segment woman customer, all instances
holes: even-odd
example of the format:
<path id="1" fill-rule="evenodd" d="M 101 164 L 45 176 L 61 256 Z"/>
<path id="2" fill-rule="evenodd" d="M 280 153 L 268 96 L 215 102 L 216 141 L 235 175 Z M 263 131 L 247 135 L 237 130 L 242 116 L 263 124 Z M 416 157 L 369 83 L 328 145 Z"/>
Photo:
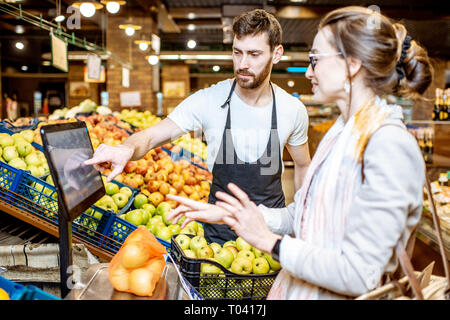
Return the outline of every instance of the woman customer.
<path id="1" fill-rule="evenodd" d="M 214 206 L 175 196 L 170 196 L 184 205 L 173 211 L 174 222 L 184 214 L 188 217 L 184 223 L 195 220 L 226 224 L 253 246 L 277 258 L 283 268 L 277 277 L 267 299 L 337 299 L 354 297 L 375 289 L 383 275 L 397 269 L 395 247 L 400 241 L 404 246 L 420 218 L 424 180 L 424 162 L 416 142 L 403 125 L 401 107 L 387 104 L 381 96 L 392 93 L 414 98 L 420 97 L 432 81 L 432 69 L 426 51 L 407 35 L 405 27 L 372 10 L 361 7 L 346 7 L 329 12 L 321 22 L 310 53 L 310 63 L 306 75 L 313 85 L 314 100 L 320 103 L 336 103 L 341 114 L 322 140 L 311 162 L 302 185 L 295 195 L 294 203 L 283 209 L 271 209 L 253 204 L 244 192 L 231 183 L 228 187 L 232 195 L 221 192 L 216 194 L 221 201 Z"/>

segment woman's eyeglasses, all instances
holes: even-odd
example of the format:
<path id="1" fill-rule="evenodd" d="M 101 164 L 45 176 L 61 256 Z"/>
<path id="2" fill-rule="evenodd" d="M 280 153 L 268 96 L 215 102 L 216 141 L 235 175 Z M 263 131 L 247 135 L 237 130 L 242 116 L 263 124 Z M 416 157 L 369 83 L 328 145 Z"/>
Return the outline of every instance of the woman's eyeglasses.
<path id="1" fill-rule="evenodd" d="M 309 53 L 309 57 L 310 63 L 312 67 L 313 71 L 314 70 L 317 63 L 317 61 L 316 57 L 320 57 L 335 56 L 343 54 L 340 52 L 336 52 L 334 53 Z"/>

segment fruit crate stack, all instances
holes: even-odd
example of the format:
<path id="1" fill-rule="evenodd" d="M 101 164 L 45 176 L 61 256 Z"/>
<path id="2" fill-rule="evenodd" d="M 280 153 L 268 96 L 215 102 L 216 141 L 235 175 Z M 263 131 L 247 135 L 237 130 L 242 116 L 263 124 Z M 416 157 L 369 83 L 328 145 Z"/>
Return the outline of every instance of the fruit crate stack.
<path id="1" fill-rule="evenodd" d="M 194 292 L 198 292 L 203 299 L 208 300 L 236 299 L 241 300 L 262 300 L 266 298 L 281 267 L 272 257 L 252 247 L 241 238 L 229 241 L 221 246 L 217 243 L 207 244 L 205 238 L 188 234 L 172 236 L 171 243 L 172 247 L 170 253 L 184 279 L 192 286 Z"/>

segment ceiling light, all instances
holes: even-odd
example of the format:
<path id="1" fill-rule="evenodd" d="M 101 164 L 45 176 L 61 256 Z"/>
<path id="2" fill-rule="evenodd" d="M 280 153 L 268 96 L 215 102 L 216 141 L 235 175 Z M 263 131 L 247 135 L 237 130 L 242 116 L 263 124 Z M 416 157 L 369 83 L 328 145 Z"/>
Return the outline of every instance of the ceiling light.
<path id="1" fill-rule="evenodd" d="M 141 51 L 145 51 L 147 50 L 149 46 L 147 42 L 143 42 L 139 43 L 139 48 Z"/>
<path id="2" fill-rule="evenodd" d="M 195 19 L 196 16 L 195 13 L 191 12 L 189 14 L 188 12 L 187 18 L 190 19 L 190 20 Z"/>
<path id="3" fill-rule="evenodd" d="M 289 80 L 287 83 L 288 86 L 292 88 L 293 86 L 294 88 L 295 82 L 293 80 Z"/>
<path id="4" fill-rule="evenodd" d="M 216 72 L 220 71 L 220 66 L 216 65 L 215 64 L 212 68 L 214 72 Z"/>
<path id="5" fill-rule="evenodd" d="M 122 6 L 126 4 L 126 1 L 122 0 L 101 0 L 100 2 L 106 6 L 106 9 L 109 13 L 114 14 L 118 13 L 120 9 L 120 6 Z"/>
<path id="6" fill-rule="evenodd" d="M 196 28 L 195 24 L 188 24 L 187 26 L 187 30 L 192 31 L 194 31 Z"/>
<path id="7" fill-rule="evenodd" d="M 19 41 L 15 43 L 15 47 L 20 50 L 23 50 L 24 48 L 24 44 L 21 42 Z"/>
<path id="8" fill-rule="evenodd" d="M 79 9 L 81 14 L 85 17 L 89 18 L 95 15 L 96 10 L 102 9 L 103 5 L 95 1 L 91 0 L 85 0 L 87 1 L 83 1 L 73 2 L 72 6 Z"/>
<path id="9" fill-rule="evenodd" d="M 16 25 L 15 28 L 15 32 L 18 34 L 23 34 L 25 32 L 25 28 L 21 25 Z"/>
<path id="10" fill-rule="evenodd" d="M 42 65 L 45 66 L 50 66 L 51 64 L 51 62 L 47 60 L 46 60 L 42 62 Z"/>
<path id="11" fill-rule="evenodd" d="M 290 2 L 297 3 L 303 3 L 307 1 L 305 0 L 290 0 Z"/>
<path id="12" fill-rule="evenodd" d="M 159 60 L 159 57 L 155 55 L 151 55 L 147 57 L 148 62 L 152 65 L 154 65 L 158 64 Z"/>
<path id="13" fill-rule="evenodd" d="M 24 65 L 21 67 L 22 72 L 23 71 L 27 71 L 28 70 L 28 66 Z"/>
<path id="14" fill-rule="evenodd" d="M 125 30 L 126 35 L 131 36 L 133 36 L 135 33 L 135 29 L 131 27 L 127 27 Z"/>
<path id="15" fill-rule="evenodd" d="M 191 41 L 190 39 L 187 43 L 187 47 L 191 49 L 195 48 L 197 44 L 196 41 L 191 39 Z"/>
<path id="16" fill-rule="evenodd" d="M 119 25 L 119 28 L 125 30 L 125 32 L 128 36 L 132 36 L 134 35 L 136 30 L 139 30 L 143 27 L 129 23 L 127 24 L 123 24 Z"/>
<path id="17" fill-rule="evenodd" d="M 61 22 L 65 20 L 65 16 L 64 15 L 60 15 L 56 17 L 55 18 L 56 23 L 57 22 Z"/>

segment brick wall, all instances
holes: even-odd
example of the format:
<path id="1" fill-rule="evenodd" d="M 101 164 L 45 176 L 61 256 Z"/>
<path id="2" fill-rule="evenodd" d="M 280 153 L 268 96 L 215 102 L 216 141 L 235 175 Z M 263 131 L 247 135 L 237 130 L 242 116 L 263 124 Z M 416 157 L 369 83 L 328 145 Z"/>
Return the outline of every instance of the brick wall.
<path id="1" fill-rule="evenodd" d="M 150 48 L 143 53 L 133 41 L 140 39 L 143 31 L 149 36 L 154 33 L 153 29 L 155 26 L 154 22 L 148 17 L 133 17 L 133 23 L 143 26 L 141 30 L 136 31 L 132 37 L 127 36 L 123 30 L 119 29 L 119 25 L 126 22 L 126 17 L 113 17 L 109 16 L 107 25 L 106 40 L 107 49 L 124 61 L 130 62 L 134 67 L 130 72 L 130 86 L 127 88 L 122 86 L 122 65 L 113 59 L 108 60 L 106 79 L 107 83 L 107 90 L 109 94 L 109 107 L 113 110 L 120 110 L 120 92 L 137 91 L 141 93 L 141 104 L 140 110 L 149 110 L 153 113 L 156 113 L 156 101 L 155 94 L 152 90 L 152 67 L 144 57 L 150 54 Z"/>

